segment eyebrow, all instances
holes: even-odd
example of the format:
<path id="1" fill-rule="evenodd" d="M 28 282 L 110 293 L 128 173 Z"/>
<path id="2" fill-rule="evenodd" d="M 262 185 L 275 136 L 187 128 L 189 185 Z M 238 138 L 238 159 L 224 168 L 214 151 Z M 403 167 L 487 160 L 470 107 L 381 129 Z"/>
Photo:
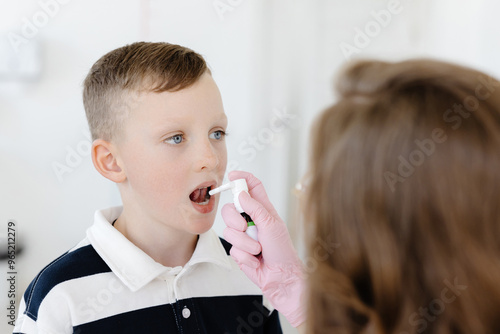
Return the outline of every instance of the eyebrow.
<path id="1" fill-rule="evenodd" d="M 169 117 L 168 121 L 170 124 L 174 124 L 174 125 L 182 123 L 185 120 L 181 118 L 171 117 Z M 228 119 L 227 115 L 224 113 L 220 113 L 222 114 L 216 115 L 213 119 L 216 121 L 227 121 Z"/>
<path id="2" fill-rule="evenodd" d="M 226 123 L 228 122 L 228 118 L 226 114 L 224 113 L 222 113 L 214 117 L 214 123 L 217 122 L 222 122 Z M 177 119 L 173 118 L 175 119 L 170 119 L 169 122 L 168 121 L 170 127 L 174 127 L 179 126 L 183 123 L 181 119 Z M 166 130 L 163 128 L 157 128 L 156 131 L 160 134 L 164 132 Z"/>

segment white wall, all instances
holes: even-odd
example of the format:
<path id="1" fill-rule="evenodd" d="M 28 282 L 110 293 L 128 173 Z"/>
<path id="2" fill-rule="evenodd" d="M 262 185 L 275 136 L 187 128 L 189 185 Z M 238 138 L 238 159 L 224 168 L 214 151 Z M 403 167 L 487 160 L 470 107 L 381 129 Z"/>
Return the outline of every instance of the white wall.
<path id="1" fill-rule="evenodd" d="M 306 168 L 310 124 L 319 111 L 335 100 L 332 91 L 332 77 L 346 59 L 340 47 L 346 43 L 358 48 L 355 58 L 370 57 L 392 60 L 421 56 L 442 58 L 468 64 L 500 76 L 500 67 L 495 60 L 499 57 L 500 47 L 496 41 L 500 28 L 495 17 L 500 5 L 492 0 L 401 1 L 395 13 L 374 31 L 366 45 L 359 45 L 358 29 L 373 28 L 375 20 L 372 13 L 391 8 L 390 1 L 370 0 L 294 0 L 221 0 L 233 8 L 219 16 L 212 0 L 107 0 L 72 0 L 62 6 L 27 43 L 20 45 L 21 54 L 10 55 L 13 49 L 6 39 L 9 33 L 20 33 L 25 19 L 32 20 L 49 0 L 0 0 L 0 148 L 0 226 L 4 226 L 9 218 L 17 221 L 19 242 L 25 244 L 25 252 L 18 257 L 18 292 L 23 291 L 34 276 L 43 266 L 78 242 L 91 224 L 94 210 L 121 203 L 115 186 L 95 172 L 88 155 L 82 154 L 81 161 L 74 161 L 74 167 L 59 180 L 52 166 L 54 162 L 64 164 L 69 150 L 83 150 L 88 146 L 87 127 L 81 100 L 81 83 L 91 65 L 102 55 L 112 49 L 139 40 L 166 41 L 188 46 L 205 56 L 219 85 L 230 122 L 228 142 L 229 160 L 240 168 L 251 171 L 262 179 L 278 210 L 288 222 L 296 218 L 290 189 Z M 295 118 L 283 131 L 273 134 L 273 142 L 266 142 L 273 116 L 285 110 Z M 14 68 L 24 53 L 27 59 L 41 60 L 38 75 L 36 62 L 27 79 L 13 80 Z M 261 138 L 259 149 L 251 148 L 249 137 Z M 5 282 L 0 279 L 0 302 L 5 298 Z M 224 226 L 219 216 L 214 227 L 220 234 Z M 229 195 L 223 195 L 222 202 L 230 201 Z M 30 58 L 29 50 L 33 52 L 40 57 Z"/>

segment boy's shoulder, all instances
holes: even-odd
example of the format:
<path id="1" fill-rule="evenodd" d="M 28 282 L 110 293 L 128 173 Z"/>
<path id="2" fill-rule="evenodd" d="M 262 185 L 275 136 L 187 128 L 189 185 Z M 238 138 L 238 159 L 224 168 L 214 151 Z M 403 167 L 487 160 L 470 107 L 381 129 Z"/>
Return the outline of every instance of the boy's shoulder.
<path id="1" fill-rule="evenodd" d="M 54 260 L 41 270 L 37 276 L 33 280 L 25 291 L 24 298 L 29 312 L 33 312 L 53 288 L 67 281 L 113 271 L 112 270 L 89 242 L 88 239 L 85 239 L 77 245 Z M 219 237 L 218 238 L 228 256 L 229 256 L 232 245 L 223 238 Z"/>
<path id="2" fill-rule="evenodd" d="M 49 293 L 57 286 L 67 281 L 102 273 L 111 272 L 110 268 L 98 254 L 95 250 L 92 245 L 87 242 L 82 242 L 53 261 L 40 271 L 40 273 L 35 277 L 26 290 L 24 297 L 26 304 L 26 312 L 36 319 L 39 307 L 42 302 Z"/>

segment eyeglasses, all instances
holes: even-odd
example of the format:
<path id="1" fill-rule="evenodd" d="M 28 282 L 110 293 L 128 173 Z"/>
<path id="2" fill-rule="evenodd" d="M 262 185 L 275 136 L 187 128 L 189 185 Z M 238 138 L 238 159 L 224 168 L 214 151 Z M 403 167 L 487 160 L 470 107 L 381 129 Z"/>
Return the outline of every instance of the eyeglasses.
<path id="1" fill-rule="evenodd" d="M 312 178 L 310 173 L 307 173 L 303 175 L 301 179 L 297 182 L 292 190 L 292 194 L 298 198 L 298 199 L 302 199 L 305 195 L 305 193 L 310 184 Z"/>

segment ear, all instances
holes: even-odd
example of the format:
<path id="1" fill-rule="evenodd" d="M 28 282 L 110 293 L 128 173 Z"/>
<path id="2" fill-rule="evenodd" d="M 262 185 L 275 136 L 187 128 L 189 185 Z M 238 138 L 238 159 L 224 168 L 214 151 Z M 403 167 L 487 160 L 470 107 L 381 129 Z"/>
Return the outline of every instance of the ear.
<path id="1" fill-rule="evenodd" d="M 93 142 L 92 147 L 92 160 L 95 167 L 98 172 L 105 177 L 110 180 L 116 183 L 121 183 L 125 181 L 126 177 L 125 173 L 121 167 L 116 155 L 116 150 L 112 143 L 101 139 L 98 139 Z"/>

